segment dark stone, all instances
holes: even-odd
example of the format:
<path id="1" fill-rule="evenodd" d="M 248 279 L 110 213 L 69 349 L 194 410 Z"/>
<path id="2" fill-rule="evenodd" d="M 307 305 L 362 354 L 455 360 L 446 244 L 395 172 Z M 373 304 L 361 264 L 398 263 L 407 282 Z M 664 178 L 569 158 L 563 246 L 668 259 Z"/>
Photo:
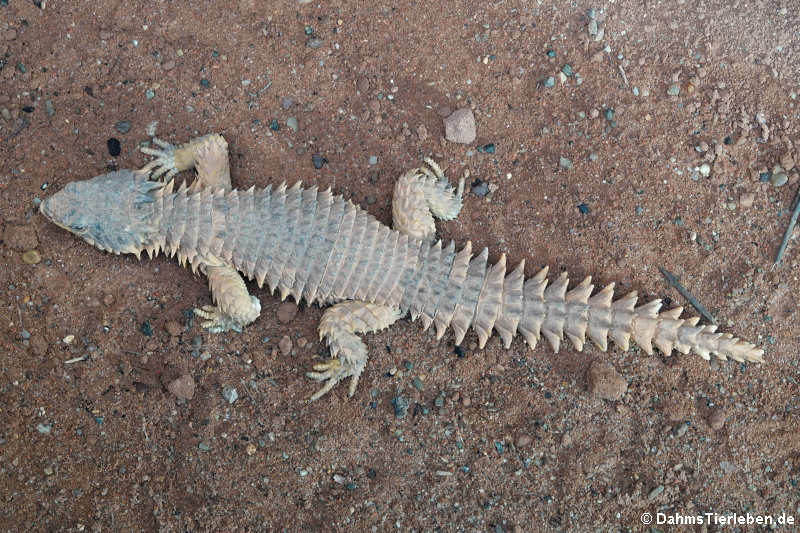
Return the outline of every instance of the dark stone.
<path id="1" fill-rule="evenodd" d="M 112 137 L 107 140 L 107 146 L 109 153 L 112 157 L 116 157 L 120 155 L 121 151 L 121 145 L 118 139 Z"/>

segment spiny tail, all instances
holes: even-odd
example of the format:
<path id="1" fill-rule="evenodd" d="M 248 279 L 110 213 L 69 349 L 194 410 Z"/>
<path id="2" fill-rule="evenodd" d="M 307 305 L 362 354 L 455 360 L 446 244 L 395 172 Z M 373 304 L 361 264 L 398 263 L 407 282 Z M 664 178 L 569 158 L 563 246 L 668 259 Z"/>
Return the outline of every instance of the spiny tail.
<path id="1" fill-rule="evenodd" d="M 654 346 L 667 355 L 674 349 L 686 354 L 692 351 L 707 360 L 713 355 L 720 359 L 763 362 L 763 350 L 728 333 L 718 333 L 716 325 L 698 325 L 699 317 L 680 318 L 683 308 L 677 307 L 659 313 L 662 300 L 654 300 L 637 307 L 637 293 L 633 291 L 613 302 L 614 283 L 610 284 L 594 295 L 590 276 L 568 291 L 568 276 L 563 272 L 552 284 L 547 281 L 547 266 L 530 279 L 524 279 L 524 260 L 507 276 L 505 255 L 494 265 L 487 265 L 488 250 L 484 249 L 480 255 L 472 258 L 471 243 L 467 244 L 455 257 L 450 275 L 450 286 L 461 287 L 459 300 L 453 311 L 439 310 L 433 320 L 440 337 L 448 325 L 454 328 L 457 344 L 461 343 L 470 326 L 477 332 L 480 348 L 485 345 L 493 330 L 497 331 L 507 349 L 519 331 L 532 349 L 542 335 L 557 353 L 563 339 L 568 339 L 577 351 L 581 351 L 588 338 L 602 350 L 606 351 L 609 339 L 625 351 L 632 340 L 648 354 L 652 354 Z"/>

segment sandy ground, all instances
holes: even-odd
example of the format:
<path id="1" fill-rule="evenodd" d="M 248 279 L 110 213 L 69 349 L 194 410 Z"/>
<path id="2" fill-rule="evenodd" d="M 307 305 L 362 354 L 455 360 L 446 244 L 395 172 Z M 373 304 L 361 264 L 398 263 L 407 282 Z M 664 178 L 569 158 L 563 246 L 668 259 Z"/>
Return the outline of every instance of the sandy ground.
<path id="1" fill-rule="evenodd" d="M 788 1 L 612 2 L 294 2 L 182 2 L 1 0 L 0 22 L 0 525 L 5 531 L 652 531 L 744 531 L 766 527 L 720 524 L 723 515 L 770 517 L 779 531 L 798 530 L 778 520 L 800 520 L 800 450 L 798 382 L 797 269 L 800 245 L 793 241 L 781 266 L 770 268 L 798 188 L 796 81 L 800 72 L 797 3 Z M 154 120 L 158 136 L 177 143 L 207 132 L 221 132 L 230 142 L 234 185 L 244 188 L 290 180 L 335 189 L 390 224 L 393 179 L 429 154 L 442 163 L 452 181 L 468 172 L 471 189 L 459 219 L 439 225 L 440 237 L 508 254 L 511 266 L 526 258 L 529 277 L 544 263 L 578 281 L 591 273 L 599 286 L 616 280 L 619 290 L 683 305 L 686 301 L 662 279 L 657 267 L 668 268 L 710 310 L 722 327 L 765 348 L 765 365 L 707 362 L 696 356 L 563 348 L 556 356 L 544 342 L 532 352 L 519 340 L 505 351 L 496 337 L 480 352 L 472 332 L 457 355 L 450 333 L 440 343 L 409 320 L 368 338 L 371 360 L 352 400 L 342 385 L 316 404 L 305 403 L 317 387 L 302 374 L 326 352 L 315 337 L 321 309 L 304 306 L 278 321 L 279 300 L 251 285 L 265 312 L 244 334 L 209 335 L 188 317 L 193 306 L 210 303 L 205 280 L 163 256 L 149 261 L 101 253 L 43 219 L 36 203 L 69 182 L 119 168 L 139 168 L 147 159 L 136 150 Z M 444 140 L 443 116 L 460 107 L 474 110 L 478 138 L 468 146 Z M 657 525 L 658 516 L 701 518 L 702 526 Z M 613 365 L 597 384 L 586 371 L 597 361 Z M 191 400 L 178 398 L 175 378 L 195 387 Z M 604 385 L 622 398 L 601 399 Z M 317 170 L 312 156 L 327 160 Z"/>

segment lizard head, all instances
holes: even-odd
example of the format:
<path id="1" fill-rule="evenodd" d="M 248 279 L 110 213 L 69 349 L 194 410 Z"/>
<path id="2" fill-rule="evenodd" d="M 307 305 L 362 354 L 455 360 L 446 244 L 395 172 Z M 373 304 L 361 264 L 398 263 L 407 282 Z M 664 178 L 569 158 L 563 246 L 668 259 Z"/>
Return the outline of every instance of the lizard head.
<path id="1" fill-rule="evenodd" d="M 148 181 L 146 174 L 130 170 L 120 170 L 82 181 L 68 183 L 64 188 L 41 203 L 40 212 L 55 224 L 79 236 L 91 244 L 103 250 L 115 253 L 131 253 L 138 254 L 151 243 L 156 230 L 153 223 L 154 205 L 153 190 L 163 187 L 163 183 Z"/>

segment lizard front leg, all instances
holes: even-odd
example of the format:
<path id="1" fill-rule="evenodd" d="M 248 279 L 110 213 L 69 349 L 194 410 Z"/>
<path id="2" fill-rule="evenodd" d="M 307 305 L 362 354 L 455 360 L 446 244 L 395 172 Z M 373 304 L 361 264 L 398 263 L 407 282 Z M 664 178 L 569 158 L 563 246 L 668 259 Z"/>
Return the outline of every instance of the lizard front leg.
<path id="1" fill-rule="evenodd" d="M 255 321 L 260 316 L 261 306 L 258 298 L 249 294 L 241 276 L 233 267 L 223 264 L 211 264 L 205 263 L 199 267 L 207 275 L 213 300 L 216 305 L 193 309 L 194 313 L 201 318 L 205 319 L 201 325 L 213 333 L 217 333 L 232 330 L 241 332 L 243 327 Z"/>
<path id="2" fill-rule="evenodd" d="M 354 395 L 360 376 L 364 369 L 368 358 L 366 344 L 355 334 L 378 331 L 389 326 L 402 316 L 399 309 L 387 306 L 359 301 L 346 301 L 334 305 L 325 310 L 321 319 L 319 329 L 320 340 L 325 339 L 329 347 L 332 359 L 324 363 L 314 365 L 314 372 L 308 372 L 306 376 L 319 381 L 326 381 L 325 385 L 308 400 L 315 401 L 327 393 L 339 382 L 349 377 L 351 378 L 348 394 L 351 398 Z"/>
<path id="3" fill-rule="evenodd" d="M 142 171 L 148 172 L 153 171 L 152 178 L 168 181 L 177 173 L 194 167 L 197 172 L 197 181 L 199 186 L 225 189 L 226 191 L 232 188 L 231 184 L 227 143 L 220 134 L 209 134 L 192 140 L 180 146 L 176 146 L 157 138 L 153 138 L 153 142 L 161 148 L 139 147 L 143 153 L 156 157 L 143 167 Z"/>

